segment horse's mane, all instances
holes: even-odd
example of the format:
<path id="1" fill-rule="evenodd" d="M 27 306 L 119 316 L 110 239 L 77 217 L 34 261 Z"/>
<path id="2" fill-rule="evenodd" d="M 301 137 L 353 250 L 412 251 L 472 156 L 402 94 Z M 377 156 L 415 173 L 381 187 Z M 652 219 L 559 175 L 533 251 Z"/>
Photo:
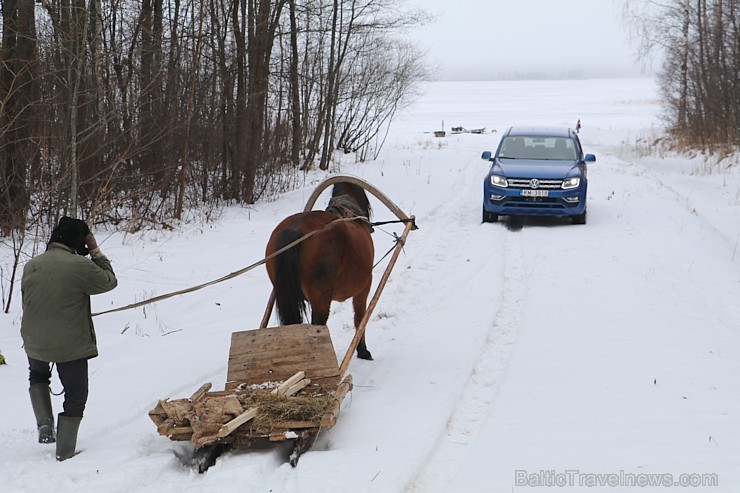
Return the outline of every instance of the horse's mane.
<path id="1" fill-rule="evenodd" d="M 361 186 L 347 182 L 341 182 L 335 184 L 332 189 L 332 198 L 344 195 L 350 195 L 355 201 L 366 217 L 370 219 L 372 211 L 369 200 L 365 191 Z M 350 187 L 348 191 L 346 187 Z"/>

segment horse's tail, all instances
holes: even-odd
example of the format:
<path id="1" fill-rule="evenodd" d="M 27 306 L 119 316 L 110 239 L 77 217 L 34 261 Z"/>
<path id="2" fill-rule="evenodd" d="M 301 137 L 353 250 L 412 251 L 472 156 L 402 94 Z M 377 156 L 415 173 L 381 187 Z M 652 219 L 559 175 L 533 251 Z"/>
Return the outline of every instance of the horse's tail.
<path id="1" fill-rule="evenodd" d="M 302 323 L 306 310 L 306 299 L 301 287 L 300 272 L 300 243 L 275 257 L 275 277 L 274 288 L 278 315 L 282 325 L 298 324 Z M 277 250 L 299 239 L 302 235 L 298 229 L 290 228 L 279 233 L 276 244 Z"/>

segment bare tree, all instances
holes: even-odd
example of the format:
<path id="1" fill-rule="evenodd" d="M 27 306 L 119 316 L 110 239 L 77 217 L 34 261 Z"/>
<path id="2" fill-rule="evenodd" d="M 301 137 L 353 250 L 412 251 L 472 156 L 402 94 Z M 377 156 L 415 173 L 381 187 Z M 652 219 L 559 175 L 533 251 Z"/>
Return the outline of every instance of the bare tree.
<path id="1" fill-rule="evenodd" d="M 406 106 L 416 94 L 416 86 L 427 74 L 417 50 L 409 45 L 380 37 L 366 40 L 361 51 L 354 53 L 344 72 L 341 85 L 342 89 L 337 104 L 337 148 L 347 152 L 356 152 L 360 160 L 365 160 L 372 150 L 371 157 L 375 158 L 383 140 L 378 140 L 382 133 L 387 130 L 396 112 Z"/>
<path id="2" fill-rule="evenodd" d="M 715 151 L 738 146 L 740 142 L 740 57 L 740 30 L 738 24 L 739 0 L 670 0 L 665 2 L 627 3 L 626 14 L 639 36 L 643 55 L 660 48 L 664 55 L 664 62 L 658 80 L 665 102 L 665 112 L 668 126 L 679 145 Z"/>
<path id="3" fill-rule="evenodd" d="M 298 174 L 300 165 L 327 167 L 336 148 L 358 153 L 360 160 L 370 155 L 368 144 L 383 145 L 379 135 L 413 91 L 414 82 L 423 76 L 410 51 L 393 39 L 393 34 L 424 19 L 417 13 L 400 9 L 398 2 L 390 0 L 144 0 L 140 2 L 102 2 L 98 0 L 38 0 L 41 8 L 35 11 L 33 0 L 3 1 L 3 37 L 0 52 L 0 139 L 0 225 L 7 234 L 9 226 L 34 221 L 50 227 L 61 213 L 100 222 L 123 223 L 129 230 L 182 217 L 192 205 L 215 205 L 224 200 L 251 203 L 290 184 L 277 177 Z"/>

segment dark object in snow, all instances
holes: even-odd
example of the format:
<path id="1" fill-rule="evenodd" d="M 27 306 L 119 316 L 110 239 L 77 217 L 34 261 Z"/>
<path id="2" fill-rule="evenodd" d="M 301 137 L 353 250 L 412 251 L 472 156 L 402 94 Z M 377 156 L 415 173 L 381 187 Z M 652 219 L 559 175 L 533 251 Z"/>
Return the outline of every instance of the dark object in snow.
<path id="1" fill-rule="evenodd" d="M 454 134 L 467 133 L 478 134 L 485 134 L 486 132 L 486 128 L 466 129 L 466 128 L 462 126 L 457 126 L 459 127 L 452 127 L 451 131 L 453 135 Z"/>

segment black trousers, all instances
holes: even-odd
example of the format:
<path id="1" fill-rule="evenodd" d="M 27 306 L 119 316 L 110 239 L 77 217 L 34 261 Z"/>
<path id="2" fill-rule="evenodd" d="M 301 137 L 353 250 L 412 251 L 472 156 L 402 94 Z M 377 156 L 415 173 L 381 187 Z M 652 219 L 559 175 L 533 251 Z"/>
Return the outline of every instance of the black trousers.
<path id="1" fill-rule="evenodd" d="M 80 359 L 61 363 L 55 363 L 58 375 L 64 388 L 63 415 L 71 417 L 82 417 L 88 396 L 88 359 Z M 49 385 L 52 374 L 49 362 L 40 361 L 29 357 L 29 379 L 30 385 L 39 384 Z"/>

